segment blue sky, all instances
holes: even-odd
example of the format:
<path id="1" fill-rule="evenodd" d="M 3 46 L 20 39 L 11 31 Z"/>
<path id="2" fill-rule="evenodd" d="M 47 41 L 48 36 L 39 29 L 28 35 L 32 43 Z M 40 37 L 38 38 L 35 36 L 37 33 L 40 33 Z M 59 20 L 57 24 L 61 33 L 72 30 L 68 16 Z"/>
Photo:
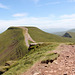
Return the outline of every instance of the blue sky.
<path id="1" fill-rule="evenodd" d="M 0 31 L 3 30 L 4 30 L 9 27 L 12 26 L 34 26 L 38 27 L 42 29 L 49 28 L 75 28 L 75 0 L 0 0 Z"/>

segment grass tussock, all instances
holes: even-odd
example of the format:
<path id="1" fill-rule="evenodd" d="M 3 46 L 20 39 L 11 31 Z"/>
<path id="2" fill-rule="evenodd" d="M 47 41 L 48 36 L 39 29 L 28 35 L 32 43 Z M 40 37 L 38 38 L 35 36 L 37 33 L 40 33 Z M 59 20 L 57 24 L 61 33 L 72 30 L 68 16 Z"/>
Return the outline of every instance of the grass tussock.
<path id="1" fill-rule="evenodd" d="M 51 63 L 59 57 L 59 54 L 55 53 L 51 53 L 45 56 L 45 58 L 40 62 L 43 63 L 47 63 L 45 64 Z"/>
<path id="2" fill-rule="evenodd" d="M 75 43 L 67 43 L 67 45 L 75 45 Z"/>

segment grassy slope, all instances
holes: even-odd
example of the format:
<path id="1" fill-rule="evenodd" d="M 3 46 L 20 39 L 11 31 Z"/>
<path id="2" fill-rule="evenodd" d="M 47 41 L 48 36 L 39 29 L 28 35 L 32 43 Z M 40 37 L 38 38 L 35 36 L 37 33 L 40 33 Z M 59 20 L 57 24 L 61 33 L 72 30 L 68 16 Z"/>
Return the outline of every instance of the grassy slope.
<path id="1" fill-rule="evenodd" d="M 0 65 L 4 64 L 7 60 L 15 60 L 23 57 L 27 51 L 27 47 L 25 46 L 23 32 L 22 34 L 22 29 L 16 27 L 12 28 L 14 27 L 10 28 L 4 32 L 5 33 L 0 34 Z"/>
<path id="2" fill-rule="evenodd" d="M 75 38 L 75 32 L 67 32 L 73 37 L 71 38 Z"/>
<path id="3" fill-rule="evenodd" d="M 53 50 L 57 45 L 57 43 L 48 43 L 50 44 L 45 43 L 45 45 L 41 46 L 38 48 L 34 50 L 33 48 L 28 54 L 27 52 L 26 56 L 24 56 L 21 60 L 17 61 L 17 65 L 15 65 L 15 66 L 10 68 L 9 71 L 6 72 L 2 75 L 16 75 L 21 73 L 24 72 L 33 65 L 33 64 L 41 59 L 44 59 L 42 58 L 47 57 L 47 54 L 45 53 L 49 53 L 47 51 Z M 61 37 L 51 34 L 44 32 L 37 28 L 33 27 L 26 27 L 29 29 L 29 33 L 34 40 L 38 42 L 67 42 L 68 41 L 69 43 L 70 39 L 65 38 Z M 51 56 L 51 58 L 58 57 L 54 55 L 55 56 Z"/>
<path id="4" fill-rule="evenodd" d="M 26 27 L 29 29 L 29 33 L 34 40 L 38 42 L 75 42 L 75 39 L 64 38 L 64 37 L 59 36 L 48 33 L 45 32 L 35 27 Z"/>
<path id="5" fill-rule="evenodd" d="M 10 69 L 8 69 L 10 70 L 6 72 L 2 75 L 19 75 L 24 72 L 29 68 L 35 63 L 40 60 L 45 59 L 43 58 L 47 56 L 51 57 L 56 58 L 55 54 L 54 56 L 49 56 L 48 50 L 49 51 L 54 50 L 56 46 L 57 48 L 58 44 L 56 43 L 46 43 L 40 46 L 41 47 L 34 49 L 36 50 L 33 49 L 25 56 L 20 60 L 17 62 L 18 64 Z"/>

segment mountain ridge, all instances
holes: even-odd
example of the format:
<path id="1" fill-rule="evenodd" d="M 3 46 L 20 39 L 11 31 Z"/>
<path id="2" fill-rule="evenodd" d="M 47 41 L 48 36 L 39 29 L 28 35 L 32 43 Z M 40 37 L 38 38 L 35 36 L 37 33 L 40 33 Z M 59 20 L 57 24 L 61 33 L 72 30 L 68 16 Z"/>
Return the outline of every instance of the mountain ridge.
<path id="1" fill-rule="evenodd" d="M 19 68 L 20 70 L 22 68 L 23 69 L 22 65 L 25 66 L 28 64 L 32 65 L 34 63 L 33 59 L 34 60 L 36 61 L 37 57 L 38 59 L 45 55 L 42 54 L 44 53 L 48 50 L 52 50 L 54 48 L 59 44 L 57 43 L 64 43 L 71 42 L 69 43 L 73 42 L 71 43 L 75 42 L 75 41 L 74 37 L 73 39 L 71 38 L 67 38 L 59 36 L 49 33 L 43 31 L 38 28 L 34 27 L 11 27 L 7 29 L 4 33 L 0 34 L 0 44 L 1 42 L 0 47 L 0 57 L 1 55 L 0 60 L 0 65 L 9 65 L 11 66 L 7 66 L 7 69 L 5 70 L 9 69 L 9 72 L 12 68 L 16 67 L 15 69 Z M 28 48 L 31 42 L 32 43 L 36 43 L 34 42 L 38 43 L 38 44 L 34 45 L 34 44 L 30 47 L 30 50 L 28 50 Z M 16 61 L 16 63 L 12 66 L 10 64 L 11 61 L 13 65 L 14 62 Z M 38 42 L 44 42 L 41 44 L 39 44 L 40 43 Z M 24 60 L 26 62 L 23 62 Z M 4 66 L 5 67 L 6 69 L 6 66 Z M 21 61 L 22 59 L 23 61 Z M 6 71 L 5 73 L 7 73 Z M 20 65 L 20 68 L 19 67 Z"/>

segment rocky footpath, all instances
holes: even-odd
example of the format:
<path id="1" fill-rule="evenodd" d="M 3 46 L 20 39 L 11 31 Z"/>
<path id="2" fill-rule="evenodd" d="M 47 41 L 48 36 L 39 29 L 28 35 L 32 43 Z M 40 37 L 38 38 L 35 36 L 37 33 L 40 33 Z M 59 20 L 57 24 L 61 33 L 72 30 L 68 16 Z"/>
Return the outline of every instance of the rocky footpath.
<path id="1" fill-rule="evenodd" d="M 39 62 L 32 66 L 31 69 L 30 69 L 26 72 L 23 74 L 21 75 L 75 75 L 75 45 L 63 45 L 65 44 L 61 45 L 60 44 L 59 48 L 56 48 L 59 50 L 55 51 L 61 55 L 57 58 L 58 59 L 52 62 L 54 63 L 50 63 L 46 64 L 47 63 L 41 64 L 43 63 Z"/>

